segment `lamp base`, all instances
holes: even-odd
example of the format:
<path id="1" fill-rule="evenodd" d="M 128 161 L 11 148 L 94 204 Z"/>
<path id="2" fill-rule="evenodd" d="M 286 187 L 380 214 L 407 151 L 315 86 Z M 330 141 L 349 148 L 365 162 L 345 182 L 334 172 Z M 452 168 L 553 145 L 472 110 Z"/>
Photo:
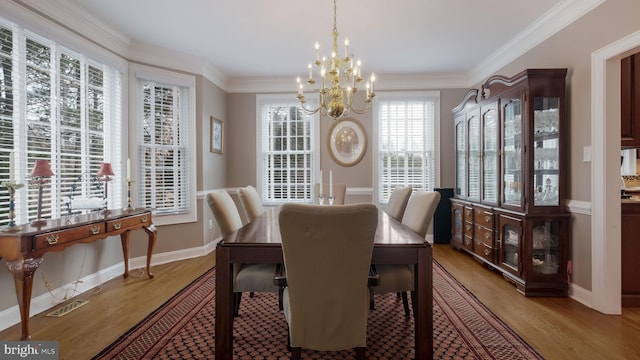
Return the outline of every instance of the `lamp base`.
<path id="1" fill-rule="evenodd" d="M 30 222 L 31 227 L 32 226 L 42 226 L 47 224 L 47 220 L 45 219 L 37 219 Z"/>
<path id="2" fill-rule="evenodd" d="M 2 232 L 18 232 L 22 230 L 23 226 L 21 225 L 8 225 L 2 228 Z"/>

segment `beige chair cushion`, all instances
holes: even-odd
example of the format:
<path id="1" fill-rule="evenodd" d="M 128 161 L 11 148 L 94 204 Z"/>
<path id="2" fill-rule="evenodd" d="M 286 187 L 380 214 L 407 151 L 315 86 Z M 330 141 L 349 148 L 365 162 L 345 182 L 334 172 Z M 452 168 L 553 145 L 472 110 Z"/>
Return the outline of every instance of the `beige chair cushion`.
<path id="1" fill-rule="evenodd" d="M 239 188 L 237 191 L 238 195 L 244 211 L 246 218 L 251 221 L 263 214 L 265 210 L 264 209 L 262 202 L 256 190 L 253 186 L 249 185 L 250 186 Z"/>
<path id="2" fill-rule="evenodd" d="M 369 294 L 367 284 L 374 239 L 378 219 L 377 208 L 371 204 L 360 204 L 336 206 L 328 206 L 293 204 L 285 204 L 282 208 L 279 219 L 288 286 L 283 295 L 284 312 L 289 324 L 291 346 L 327 351 L 366 346 L 366 334 Z"/>
<path id="3" fill-rule="evenodd" d="M 401 221 L 405 211 L 408 202 L 412 192 L 412 186 L 397 186 L 390 195 L 388 203 L 385 208 L 385 212 L 397 220 Z"/>
<path id="4" fill-rule="evenodd" d="M 223 237 L 237 230 L 242 227 L 242 222 L 236 206 L 230 195 L 224 190 L 215 190 L 207 194 L 207 201 L 212 212 L 220 233 Z"/>
<path id="5" fill-rule="evenodd" d="M 441 196 L 439 192 L 433 191 L 417 191 L 412 194 L 408 202 L 401 222 L 420 236 L 425 237 L 429 228 L 429 226 L 432 220 L 437 206 Z"/>
<path id="6" fill-rule="evenodd" d="M 333 185 L 334 205 L 341 205 L 345 204 L 346 196 L 346 189 L 347 187 L 345 183 L 334 183 Z M 314 202 L 318 204 L 318 197 L 320 194 L 320 184 L 316 183 L 314 186 L 314 193 L 316 198 Z M 329 197 L 329 189 L 330 187 L 328 183 L 324 183 L 322 192 L 325 196 Z M 329 203 L 325 199 L 325 204 Z"/>

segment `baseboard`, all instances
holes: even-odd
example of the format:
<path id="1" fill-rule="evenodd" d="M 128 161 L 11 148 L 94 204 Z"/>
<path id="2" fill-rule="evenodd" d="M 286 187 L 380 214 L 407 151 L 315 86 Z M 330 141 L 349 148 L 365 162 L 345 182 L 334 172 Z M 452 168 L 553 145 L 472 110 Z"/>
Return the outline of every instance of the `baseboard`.
<path id="1" fill-rule="evenodd" d="M 88 275 L 80 279 L 80 281 L 73 296 L 76 296 L 92 289 L 116 277 L 121 276 L 124 271 L 124 262 L 121 262 L 92 274 Z M 203 256 L 212 252 L 215 248 L 217 241 L 213 241 L 201 247 L 186 249 L 152 255 L 152 266 Z M 48 293 L 46 293 L 31 299 L 30 317 L 52 308 L 62 303 L 54 298 Z M 20 312 L 18 304 L 0 312 L 0 331 L 20 323 Z M 142 268 L 146 268 L 146 256 L 142 256 L 130 259 L 130 270 Z M 51 292 L 54 294 L 63 294 L 76 286 L 74 282 L 58 287 Z"/>
<path id="2" fill-rule="evenodd" d="M 569 283 L 569 297 L 577 301 L 590 308 L 592 308 L 592 292 L 572 283 Z"/>

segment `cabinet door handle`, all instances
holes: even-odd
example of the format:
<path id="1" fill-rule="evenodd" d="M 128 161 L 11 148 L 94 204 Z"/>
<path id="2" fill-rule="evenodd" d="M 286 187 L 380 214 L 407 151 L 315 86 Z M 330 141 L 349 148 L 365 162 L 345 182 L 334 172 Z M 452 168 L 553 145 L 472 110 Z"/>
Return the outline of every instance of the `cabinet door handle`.
<path id="1" fill-rule="evenodd" d="M 118 230 L 121 228 L 121 223 L 119 222 L 115 223 L 113 223 L 113 229 Z"/>
<path id="2" fill-rule="evenodd" d="M 141 222 L 147 222 L 148 219 L 147 216 L 143 216 L 140 218 Z"/>
<path id="3" fill-rule="evenodd" d="M 100 227 L 98 226 L 92 226 L 90 229 L 90 231 L 92 235 L 96 235 L 100 233 Z"/>
<path id="4" fill-rule="evenodd" d="M 467 231 L 470 231 L 471 229 L 470 225 L 467 224 L 465 228 L 466 228 Z"/>
<path id="5" fill-rule="evenodd" d="M 485 256 L 489 256 L 491 253 L 492 252 L 488 249 L 484 249 L 484 252 Z"/>
<path id="6" fill-rule="evenodd" d="M 485 235 L 485 239 L 489 239 L 491 235 L 490 233 L 486 232 Z"/>
<path id="7" fill-rule="evenodd" d="M 45 238 L 45 242 L 49 244 L 49 245 L 53 245 L 57 243 L 59 239 L 59 237 L 56 233 L 56 235 L 50 235 Z"/>
<path id="8" fill-rule="evenodd" d="M 485 222 L 490 222 L 491 218 L 491 216 L 489 215 L 485 215 Z"/>

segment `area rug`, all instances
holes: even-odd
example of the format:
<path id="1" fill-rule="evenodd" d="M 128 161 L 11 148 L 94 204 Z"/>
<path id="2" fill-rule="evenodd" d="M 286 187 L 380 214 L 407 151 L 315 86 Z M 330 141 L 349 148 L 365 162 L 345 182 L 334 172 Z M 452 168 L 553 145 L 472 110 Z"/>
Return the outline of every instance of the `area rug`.
<path id="1" fill-rule="evenodd" d="M 203 275 L 177 294 L 158 309 L 97 355 L 93 359 L 214 359 L 215 315 L 215 267 Z M 434 359 L 543 359 L 540 355 L 481 303 L 440 265 L 434 261 L 433 269 L 434 349 Z M 287 338 L 286 320 L 278 307 L 277 294 L 257 293 L 253 298 L 245 297 L 241 304 L 240 313 L 234 322 L 234 359 L 286 359 L 291 354 L 286 348 Z M 413 318 L 405 318 L 401 301 L 394 294 L 376 295 L 376 309 L 370 312 L 368 323 L 367 357 L 371 359 L 414 359 L 414 327 Z M 303 351 L 303 359 L 353 359 L 353 351 L 326 352 Z"/>

